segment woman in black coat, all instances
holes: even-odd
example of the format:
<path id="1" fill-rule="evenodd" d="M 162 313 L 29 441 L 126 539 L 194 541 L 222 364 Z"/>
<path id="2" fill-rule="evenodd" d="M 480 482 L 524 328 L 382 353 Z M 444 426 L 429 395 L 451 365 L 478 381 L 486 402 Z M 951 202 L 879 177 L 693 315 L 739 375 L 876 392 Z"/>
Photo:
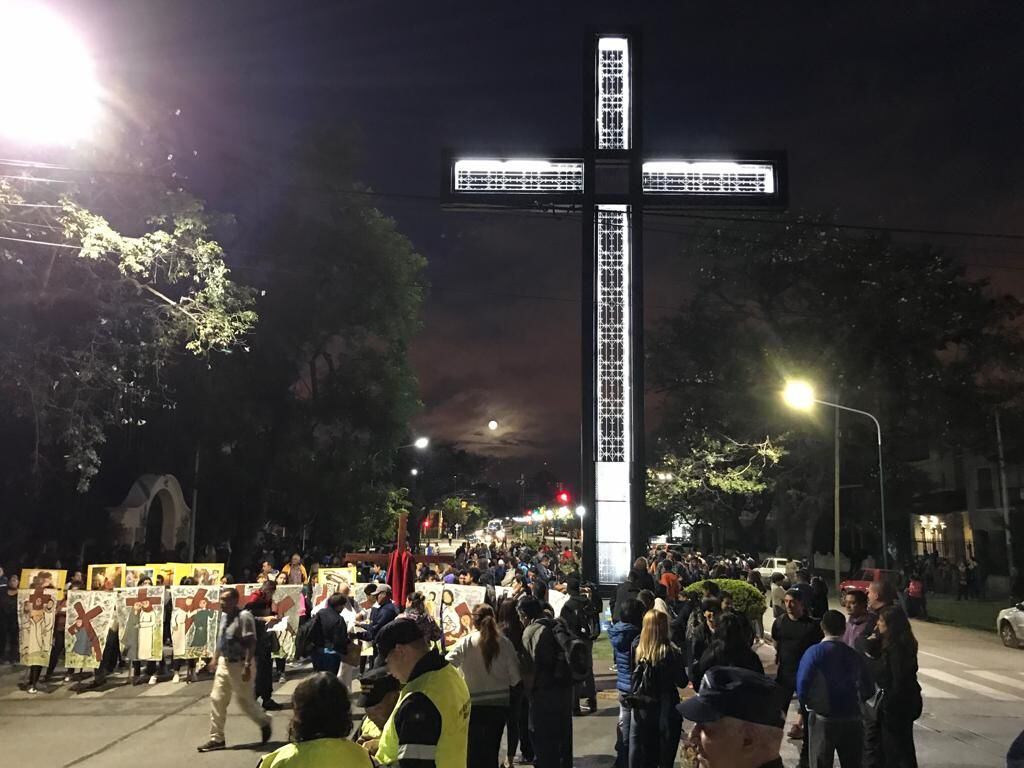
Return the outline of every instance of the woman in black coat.
<path id="1" fill-rule="evenodd" d="M 906 614 L 900 607 L 892 606 L 881 610 L 874 633 L 865 640 L 864 650 L 867 654 L 869 671 L 880 692 L 873 701 L 877 702 L 877 706 L 870 707 L 865 721 L 865 768 L 917 768 L 916 753 L 913 736 L 913 722 L 920 717 L 922 710 L 921 688 L 917 680 L 917 656 L 918 646 Z"/>
<path id="2" fill-rule="evenodd" d="M 701 656 L 694 669 L 694 688 L 698 690 L 705 674 L 709 669 L 719 666 L 732 666 L 747 669 L 764 675 L 763 663 L 750 646 L 746 617 L 732 613 L 723 613 L 719 619 L 712 643 Z"/>
<path id="3" fill-rule="evenodd" d="M 680 700 L 678 688 L 687 685 L 684 654 L 671 642 L 668 615 L 652 609 L 645 614 L 640 635 L 633 641 L 632 654 L 634 663 L 631 681 L 632 692 L 624 697 L 629 702 L 631 721 L 629 732 L 629 768 L 674 768 L 683 720 L 676 708 Z"/>

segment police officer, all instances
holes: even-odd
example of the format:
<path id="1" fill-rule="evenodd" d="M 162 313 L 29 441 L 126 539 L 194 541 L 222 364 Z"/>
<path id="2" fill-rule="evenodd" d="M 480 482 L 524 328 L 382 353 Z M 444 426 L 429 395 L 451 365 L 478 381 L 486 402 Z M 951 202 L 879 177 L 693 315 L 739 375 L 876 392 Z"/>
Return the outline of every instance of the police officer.
<path id="1" fill-rule="evenodd" d="M 382 765 L 394 765 L 400 768 L 465 768 L 467 764 L 467 751 L 470 698 L 468 689 L 461 675 L 432 648 L 413 619 L 399 618 L 384 627 L 376 637 L 377 652 L 391 675 L 403 684 L 397 705 L 382 729 L 376 757 Z"/>

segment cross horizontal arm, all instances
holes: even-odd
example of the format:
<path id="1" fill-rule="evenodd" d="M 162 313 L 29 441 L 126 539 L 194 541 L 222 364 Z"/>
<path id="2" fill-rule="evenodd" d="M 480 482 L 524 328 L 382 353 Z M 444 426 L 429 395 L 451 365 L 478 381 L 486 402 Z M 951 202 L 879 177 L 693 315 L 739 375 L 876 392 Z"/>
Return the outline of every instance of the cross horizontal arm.
<path id="1" fill-rule="evenodd" d="M 787 201 L 785 177 L 786 163 L 785 156 L 777 152 L 743 159 L 694 158 L 644 161 L 642 165 L 642 185 L 645 207 L 653 209 L 662 208 L 734 205 L 743 207 L 756 206 L 773 207 L 784 206 Z"/>

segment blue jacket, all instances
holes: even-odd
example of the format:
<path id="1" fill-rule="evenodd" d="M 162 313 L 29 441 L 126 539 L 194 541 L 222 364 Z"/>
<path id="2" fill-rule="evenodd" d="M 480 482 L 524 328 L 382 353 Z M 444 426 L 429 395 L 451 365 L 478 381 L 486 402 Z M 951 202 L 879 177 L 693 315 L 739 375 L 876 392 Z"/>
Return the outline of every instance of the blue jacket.
<path id="1" fill-rule="evenodd" d="M 617 672 L 616 685 L 618 691 L 628 693 L 632 691 L 632 676 L 631 649 L 635 639 L 640 635 L 640 627 L 617 620 L 609 629 L 608 634 L 612 649 Z"/>
<path id="2" fill-rule="evenodd" d="M 859 653 L 843 642 L 841 638 L 824 640 L 808 648 L 801 658 L 798 670 L 796 691 L 800 702 L 808 709 L 822 716 L 830 718 L 859 718 L 861 714 L 860 704 L 874 693 L 874 686 L 863 658 Z"/>

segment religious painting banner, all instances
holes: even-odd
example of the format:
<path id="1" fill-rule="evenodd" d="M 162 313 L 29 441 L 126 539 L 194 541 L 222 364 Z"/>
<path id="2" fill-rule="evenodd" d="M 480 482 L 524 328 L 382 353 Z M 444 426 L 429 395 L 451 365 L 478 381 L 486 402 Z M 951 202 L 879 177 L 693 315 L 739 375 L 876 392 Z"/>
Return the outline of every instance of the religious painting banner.
<path id="1" fill-rule="evenodd" d="M 355 610 L 357 614 L 363 613 L 364 617 L 361 623 L 368 623 L 369 619 L 369 614 L 376 603 L 376 595 L 372 593 L 368 594 L 367 591 L 371 586 L 375 590 L 378 584 L 374 583 L 354 583 L 350 592 L 350 596 L 355 604 Z M 361 656 L 373 656 L 373 651 L 372 644 L 368 642 L 364 642 L 361 651 Z"/>
<path id="2" fill-rule="evenodd" d="M 127 567 L 125 563 L 119 564 L 97 564 L 89 565 L 87 571 L 87 589 L 110 591 L 124 586 L 124 574 Z"/>
<path id="3" fill-rule="evenodd" d="M 103 591 L 69 590 L 67 600 L 65 647 L 65 665 L 67 669 L 94 669 L 99 666 L 107 634 L 116 612 L 116 593 Z"/>
<path id="4" fill-rule="evenodd" d="M 57 589 L 18 589 L 17 603 L 19 636 L 19 653 L 21 664 L 29 666 L 44 666 L 48 664 L 53 641 L 56 610 L 61 597 Z"/>
<path id="5" fill-rule="evenodd" d="M 19 588 L 32 590 L 53 588 L 62 593 L 66 585 L 67 574 L 66 570 L 47 568 L 23 568 L 20 573 L 19 582 Z"/>
<path id="6" fill-rule="evenodd" d="M 118 628 L 122 655 L 126 660 L 137 661 L 160 660 L 163 655 L 163 630 L 164 588 L 151 586 L 145 587 L 123 588 L 116 589 Z"/>
<path id="7" fill-rule="evenodd" d="M 291 660 L 295 658 L 296 646 L 296 636 L 298 631 L 300 603 L 303 589 L 303 585 L 278 585 L 274 594 L 272 607 L 275 614 L 279 616 L 279 620 L 268 626 L 268 631 L 276 634 L 278 638 L 277 649 L 271 654 L 275 658 L 281 658 Z"/>
<path id="8" fill-rule="evenodd" d="M 176 583 L 180 584 L 181 578 L 187 576 L 194 579 L 199 586 L 219 586 L 225 571 L 225 567 L 223 563 L 190 563 L 185 566 L 185 573 L 180 570 L 176 573 L 177 577 Z"/>
<path id="9" fill-rule="evenodd" d="M 472 612 L 479 605 L 485 602 L 487 588 L 480 586 L 449 584 L 440 584 L 440 599 L 435 617 L 442 630 L 444 647 L 448 648 L 473 631 Z"/>
<path id="10" fill-rule="evenodd" d="M 554 616 L 556 619 L 560 616 L 562 609 L 569 598 L 568 594 L 551 588 L 548 592 L 548 602 L 553 610 Z"/>
<path id="11" fill-rule="evenodd" d="M 175 586 L 170 589 L 172 610 L 170 627 L 173 650 L 175 658 L 212 658 L 215 649 L 220 613 L 219 593 L 220 587 L 190 586 Z"/>
<path id="12" fill-rule="evenodd" d="M 154 585 L 168 587 L 179 584 L 180 580 L 177 574 L 177 568 L 185 568 L 184 564 L 176 563 L 149 563 L 145 565 L 145 569 L 152 569 L 154 574 L 153 579 Z"/>
<path id="13" fill-rule="evenodd" d="M 506 598 L 512 597 L 513 593 L 513 588 L 499 585 L 494 587 L 496 603 L 500 604 L 500 602 Z"/>
<path id="14" fill-rule="evenodd" d="M 358 580 L 356 568 L 352 566 L 338 567 L 320 568 L 317 577 L 317 585 L 324 585 L 335 584 L 334 592 L 343 582 L 353 586 Z"/>
<path id="15" fill-rule="evenodd" d="M 147 578 L 155 585 L 156 579 L 156 570 L 151 566 L 138 566 L 128 565 L 125 570 L 124 587 L 133 587 L 140 586 L 142 581 Z"/>

